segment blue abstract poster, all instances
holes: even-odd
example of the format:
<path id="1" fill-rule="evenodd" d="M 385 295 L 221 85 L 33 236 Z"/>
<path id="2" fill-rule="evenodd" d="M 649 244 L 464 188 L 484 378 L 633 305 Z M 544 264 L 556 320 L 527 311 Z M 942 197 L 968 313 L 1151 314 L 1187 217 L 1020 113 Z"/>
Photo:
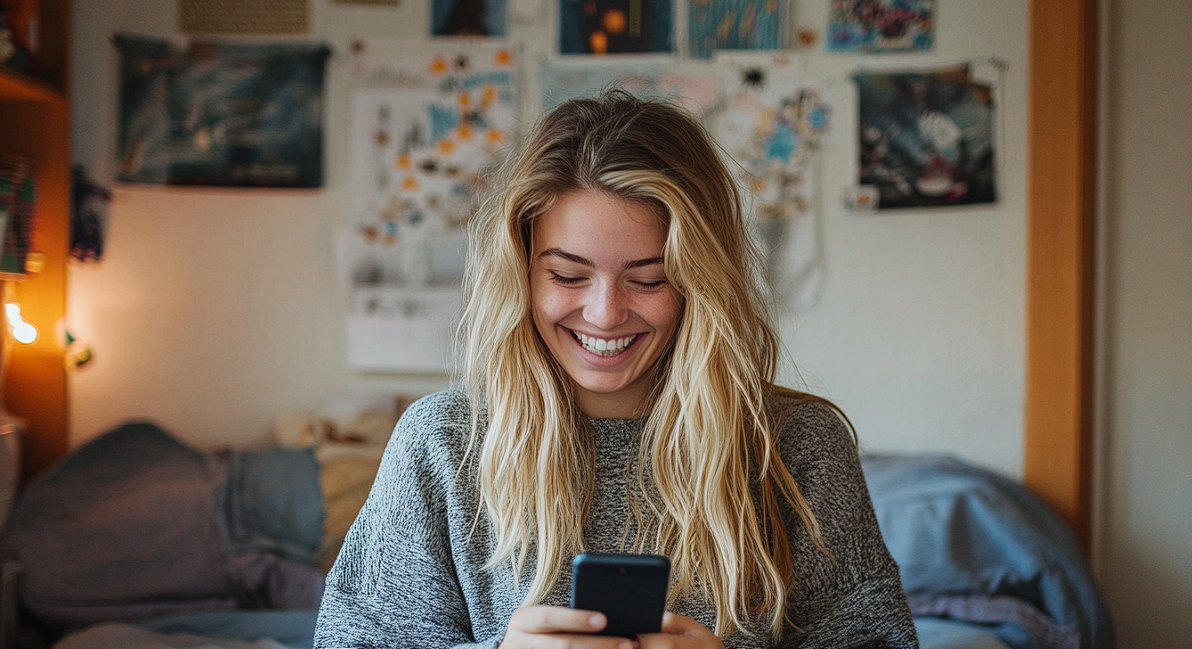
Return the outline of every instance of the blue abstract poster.
<path id="1" fill-rule="evenodd" d="M 317 187 L 322 185 L 324 64 L 329 51 L 323 44 L 254 44 L 194 41 L 185 46 L 167 40 L 118 35 L 114 41 L 121 55 L 117 179 L 123 182 L 186 185 L 289 187 Z"/>
<path id="2" fill-rule="evenodd" d="M 779 0 L 692 0 L 689 5 L 688 40 L 692 56 L 703 59 L 710 58 L 716 50 L 772 50 L 780 48 L 780 9 Z"/>

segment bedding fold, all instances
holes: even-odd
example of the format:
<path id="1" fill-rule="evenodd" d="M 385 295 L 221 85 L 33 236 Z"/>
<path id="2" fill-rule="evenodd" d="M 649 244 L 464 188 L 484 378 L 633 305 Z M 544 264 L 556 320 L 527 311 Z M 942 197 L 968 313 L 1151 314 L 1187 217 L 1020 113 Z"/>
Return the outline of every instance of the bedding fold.
<path id="1" fill-rule="evenodd" d="M 1013 649 L 1114 649 L 1113 622 L 1074 534 L 1052 510 L 1022 485 L 1007 478 L 947 456 L 866 455 L 862 462 L 881 530 L 891 554 L 899 564 L 901 576 L 913 613 L 986 625 Z"/>
<path id="2" fill-rule="evenodd" d="M 114 429 L 81 446 L 25 488 L 5 529 L 3 543 L 19 548 L 24 560 L 20 597 L 23 604 L 46 627 L 59 632 L 102 621 L 132 621 L 175 613 L 260 608 L 318 608 L 324 576 L 311 565 L 320 544 L 323 514 L 318 465 L 310 449 L 226 450 L 210 453 L 191 448 L 151 422 L 131 422 Z"/>

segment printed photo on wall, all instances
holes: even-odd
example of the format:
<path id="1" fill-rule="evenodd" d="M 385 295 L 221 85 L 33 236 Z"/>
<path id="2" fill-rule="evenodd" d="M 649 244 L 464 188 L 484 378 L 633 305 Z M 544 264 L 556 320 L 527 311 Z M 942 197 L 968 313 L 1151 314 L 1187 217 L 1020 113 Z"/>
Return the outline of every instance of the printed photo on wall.
<path id="1" fill-rule="evenodd" d="M 426 40 L 362 39 L 352 46 L 349 123 L 351 192 L 339 241 L 340 266 L 348 294 L 347 332 L 349 365 L 363 369 L 443 371 L 459 310 L 466 223 L 483 191 L 487 171 L 499 161 L 516 128 L 516 52 L 510 44 L 496 40 L 430 39 Z"/>
<path id="2" fill-rule="evenodd" d="M 505 35 L 506 12 L 505 0 L 432 0 L 432 35 L 439 36 L 486 37 L 501 37 Z"/>
<path id="3" fill-rule="evenodd" d="M 512 139 L 515 126 L 516 87 L 514 50 L 503 42 L 412 41 L 369 39 L 360 42 L 360 51 L 353 56 L 354 75 L 349 118 L 351 169 L 351 217 L 358 236 L 358 251 L 351 263 L 355 284 L 397 284 L 409 286 L 458 286 L 463 261 L 458 249 L 485 172 Z"/>
<path id="4" fill-rule="evenodd" d="M 804 77 L 791 52 L 717 54 L 725 101 L 716 121 L 715 134 L 727 153 L 733 157 L 740 184 L 749 190 L 751 225 L 759 245 L 766 257 L 766 277 L 778 305 L 794 310 L 805 309 L 816 302 L 826 277 L 819 201 L 817 191 L 823 148 L 830 129 L 832 106 L 825 85 Z"/>
<path id="5" fill-rule="evenodd" d="M 672 11 L 671 0 L 559 0 L 560 30 L 560 53 L 593 55 L 660 52 L 672 52 Z"/>
<path id="6" fill-rule="evenodd" d="M 545 111 L 573 98 L 596 95 L 609 88 L 620 88 L 640 97 L 662 99 L 683 107 L 701 119 L 705 119 L 715 107 L 719 93 L 719 80 L 713 67 L 707 62 L 661 62 L 640 57 L 619 58 L 615 60 L 583 58 L 544 60 L 540 68 L 541 109 Z"/>
<path id="7" fill-rule="evenodd" d="M 934 10 L 935 0 L 830 0 L 827 50 L 837 52 L 901 52 L 930 50 L 933 46 L 934 34 Z"/>
<path id="8" fill-rule="evenodd" d="M 692 57 L 704 59 L 710 58 L 716 50 L 774 50 L 780 48 L 781 0 L 693 0 L 688 6 L 688 42 Z"/>
<path id="9" fill-rule="evenodd" d="M 967 65 L 934 71 L 863 73 L 853 75 L 859 98 L 859 184 L 877 186 L 879 193 L 878 209 L 952 206 L 996 202 L 993 87 L 972 79 Z"/>
<path id="10" fill-rule="evenodd" d="M 181 46 L 175 41 L 118 34 L 113 40 L 120 54 L 120 74 L 117 179 L 124 182 L 181 185 L 288 187 L 317 187 L 322 185 L 324 64 L 330 50 L 323 44 L 255 44 L 197 40 Z"/>

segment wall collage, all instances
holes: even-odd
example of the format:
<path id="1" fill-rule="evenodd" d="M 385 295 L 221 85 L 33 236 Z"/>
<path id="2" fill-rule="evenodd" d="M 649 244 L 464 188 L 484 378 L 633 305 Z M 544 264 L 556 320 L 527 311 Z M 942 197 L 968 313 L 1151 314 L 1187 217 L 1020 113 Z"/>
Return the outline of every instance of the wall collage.
<path id="1" fill-rule="evenodd" d="M 993 83 L 964 64 L 918 69 L 856 72 L 851 79 L 857 90 L 857 124 L 834 124 L 832 88 L 808 76 L 798 62 L 798 50 L 813 47 L 841 53 L 927 52 L 935 46 L 935 0 L 799 0 L 828 4 L 828 22 L 815 30 L 790 28 L 794 0 L 432 0 L 428 39 L 360 38 L 350 47 L 350 204 L 336 244 L 343 285 L 350 294 L 347 325 L 349 365 L 364 370 L 442 372 L 457 315 L 466 223 L 486 180 L 526 115 L 611 86 L 676 102 L 698 115 L 737 163 L 740 184 L 749 190 L 753 225 L 767 257 L 767 276 L 776 304 L 790 312 L 810 307 L 817 297 L 824 269 L 819 217 L 821 151 L 829 134 L 854 129 L 859 146 L 858 178 L 840 199 L 847 210 L 876 211 L 996 202 Z M 326 48 L 277 44 L 248 46 L 192 41 L 187 48 L 123 35 L 116 39 L 123 56 L 119 158 L 120 180 L 128 182 L 317 188 L 322 183 L 322 69 Z M 509 21 L 540 21 L 547 2 L 557 3 L 557 53 L 531 61 L 505 32 Z M 533 87 L 535 96 L 518 96 Z"/>

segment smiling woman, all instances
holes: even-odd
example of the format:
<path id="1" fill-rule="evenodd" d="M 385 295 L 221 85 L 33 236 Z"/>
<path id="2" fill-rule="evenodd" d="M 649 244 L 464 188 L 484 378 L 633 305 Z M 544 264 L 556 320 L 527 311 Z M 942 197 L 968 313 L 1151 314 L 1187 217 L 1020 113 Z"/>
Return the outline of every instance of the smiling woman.
<path id="1" fill-rule="evenodd" d="M 598 98 L 572 100 L 549 112 L 507 161 L 491 195 L 469 223 L 460 388 L 433 395 L 411 406 L 397 426 L 368 501 L 351 529 L 327 581 L 315 646 L 530 647 L 619 648 L 830 647 L 916 647 L 916 636 L 896 566 L 881 539 L 852 436 L 841 413 L 821 399 L 774 385 L 778 345 L 756 282 L 759 258 L 745 227 L 738 188 L 699 121 L 674 106 L 614 91 Z M 670 557 L 672 576 L 661 631 L 627 639 L 595 634 L 608 623 L 603 613 L 567 609 L 571 561 L 580 552 L 658 554 Z"/>

